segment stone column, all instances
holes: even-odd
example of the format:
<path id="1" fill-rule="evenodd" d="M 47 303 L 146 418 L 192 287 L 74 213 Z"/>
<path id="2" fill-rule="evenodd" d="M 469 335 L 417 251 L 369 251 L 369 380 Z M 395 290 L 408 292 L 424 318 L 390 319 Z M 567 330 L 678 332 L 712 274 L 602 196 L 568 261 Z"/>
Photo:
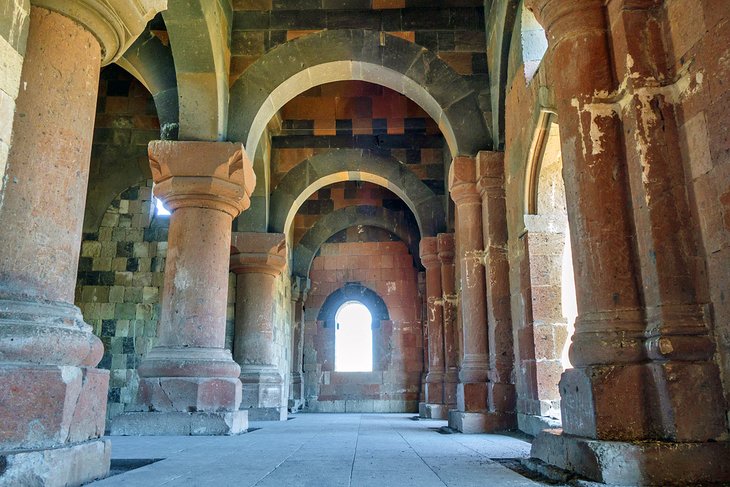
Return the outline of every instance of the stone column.
<path id="1" fill-rule="evenodd" d="M 485 272 L 482 263 L 483 247 L 481 199 L 476 184 L 476 162 L 474 158 L 464 157 L 456 157 L 452 163 L 449 174 L 449 189 L 456 206 L 456 227 L 458 247 L 457 252 L 460 268 L 460 308 L 462 316 L 463 341 L 462 358 L 457 395 L 457 409 L 449 412 L 449 426 L 465 433 L 476 433 L 490 430 L 487 413 L 487 384 L 488 368 L 487 321 L 485 291 Z"/>
<path id="2" fill-rule="evenodd" d="M 419 413 L 421 417 L 436 419 L 446 419 L 448 412 L 444 405 L 443 387 L 444 369 L 443 313 L 442 308 L 441 269 L 438 254 L 437 237 L 423 237 L 420 242 L 420 258 L 425 268 L 426 288 L 426 307 L 428 334 L 428 372 L 425 378 L 424 390 L 425 394 L 424 402 L 419 405 Z"/>
<path id="3" fill-rule="evenodd" d="M 438 256 L 441 266 L 441 283 L 443 307 L 444 347 L 444 400 L 447 410 L 456 408 L 457 400 L 458 370 L 458 358 L 459 354 L 457 320 L 457 311 L 455 285 L 454 246 L 454 234 L 438 234 Z"/>
<path id="4" fill-rule="evenodd" d="M 719 370 L 713 359 L 715 345 L 710 335 L 709 295 L 706 288 L 697 226 L 692 224 L 693 219 L 686 189 L 689 183 L 685 177 L 675 106 L 682 102 L 681 85 L 692 82 L 692 74 L 673 82 L 674 71 L 666 63 L 666 46 L 661 30 L 651 27 L 656 20 L 656 2 L 649 0 L 611 0 L 606 3 L 614 50 L 614 66 L 619 76 L 626 81 L 626 92 L 621 114 L 625 132 L 631 135 L 624 138 L 631 200 L 635 224 L 643 300 L 646 316 L 646 350 L 652 362 L 650 373 L 656 384 L 658 410 L 656 438 L 681 442 L 713 441 L 728 433 Z"/>
<path id="5" fill-rule="evenodd" d="M 274 310 L 276 294 L 276 281 L 286 266 L 286 243 L 284 234 L 250 233 L 235 233 L 232 245 L 234 251 L 231 257 L 231 270 L 237 274 L 235 326 L 234 339 L 234 358 L 241 366 L 241 381 L 243 385 L 243 400 L 240 408 L 248 411 L 252 420 L 287 420 L 287 403 L 284 397 L 284 379 L 280 366 L 282 344 L 275 343 L 277 333 Z"/>
<path id="6" fill-rule="evenodd" d="M 13 124 L 13 139 L 8 156 L 6 180 L 0 194 L 0 392 L 0 485 L 79 485 L 109 474 L 110 442 L 100 439 L 104 432 L 109 371 L 96 369 L 104 348 L 73 304 L 91 148 L 100 66 L 121 54 L 119 41 L 136 38 L 154 11 L 112 0 L 105 8 L 91 4 L 81 16 L 80 2 L 70 0 L 62 2 L 34 1 L 30 11 L 30 23 Z"/>
<path id="7" fill-rule="evenodd" d="M 152 141 L 149 146 L 150 163 L 155 184 L 154 192 L 171 212 L 168 239 L 168 249 L 157 343 L 137 369 L 140 376 L 139 405 L 147 412 L 127 413 L 116 418 L 112 424 L 112 434 L 209 435 L 244 433 L 248 426 L 246 412 L 238 410 L 241 399 L 240 367 L 232 359 L 230 351 L 224 348 L 225 340 L 228 276 L 232 219 L 249 206 L 255 180 L 253 169 L 241 144 L 223 142 Z"/>
<path id="8" fill-rule="evenodd" d="M 290 412 L 295 412 L 299 410 L 304 406 L 303 383 L 303 355 L 304 333 L 304 305 L 311 282 L 309 279 L 299 276 L 292 276 L 292 283 L 291 300 L 292 308 L 292 323 L 291 374 L 289 398 L 289 408 Z"/>
<path id="9" fill-rule="evenodd" d="M 511 313 L 509 267 L 507 252 L 508 243 L 504 180 L 504 152 L 482 152 L 477 155 L 478 185 L 482 202 L 482 215 L 483 237 L 485 245 L 484 262 L 486 270 L 486 287 L 489 357 L 488 403 L 492 426 L 496 429 L 513 429 L 516 425 L 516 393 L 513 376 L 514 358 L 513 335 Z"/>
<path id="10" fill-rule="evenodd" d="M 682 170 L 662 161 L 673 156 L 660 131 L 671 130 L 671 122 L 652 129 L 641 125 L 648 120 L 659 120 L 662 102 L 644 91 L 634 98 L 634 76 L 642 83 L 642 74 L 655 67 L 648 51 L 657 50 L 663 54 L 656 17 L 646 17 L 646 10 L 654 10 L 657 2 L 638 1 L 619 8 L 612 1 L 607 12 L 604 0 L 530 0 L 528 4 L 546 29 L 550 45 L 547 57 L 560 74 L 554 86 L 561 132 L 564 173 L 576 281 L 578 313 L 570 354 L 574 368 L 564 372 L 560 382 L 563 430 L 546 430 L 533 442 L 532 455 L 544 461 L 606 483 L 656 485 L 718 481 L 730 478 L 726 460 L 730 455 L 727 441 L 705 442 L 726 435 L 725 423 L 717 411 L 718 383 L 709 360 L 713 341 L 704 338 L 704 324 L 691 297 L 672 291 L 670 275 L 685 285 L 685 278 L 692 281 L 691 265 L 677 256 L 691 248 L 682 229 L 684 186 L 676 177 Z M 623 41 L 642 44 L 641 53 L 621 46 L 626 27 L 648 26 L 645 33 Z M 667 246 L 652 244 L 655 238 L 666 239 Z M 638 140 L 623 141 L 638 129 Z M 614 51 L 623 59 L 618 63 L 611 62 Z M 613 73 L 628 74 L 625 80 L 617 80 Z M 609 15 L 615 30 L 609 37 Z M 681 440 L 683 444 L 655 440 Z M 670 188 L 682 188 L 676 196 Z"/>

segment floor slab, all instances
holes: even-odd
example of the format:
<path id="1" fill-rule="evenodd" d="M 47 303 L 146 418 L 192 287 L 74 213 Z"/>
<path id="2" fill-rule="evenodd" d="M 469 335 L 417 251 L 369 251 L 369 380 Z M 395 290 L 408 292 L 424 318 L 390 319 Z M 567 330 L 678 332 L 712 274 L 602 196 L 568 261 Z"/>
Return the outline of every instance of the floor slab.
<path id="1" fill-rule="evenodd" d="M 216 437 L 130 437 L 112 436 L 112 459 L 142 459 L 159 458 L 163 460 L 90 484 L 95 487 L 173 486 L 258 487 L 291 485 L 319 487 L 338 486 L 351 487 L 414 486 L 423 487 L 500 485 L 517 487 L 540 485 L 495 462 L 493 458 L 527 458 L 531 444 L 516 438 L 491 434 L 468 435 L 458 434 L 440 434 L 437 430 L 448 422 L 437 420 L 411 420 L 413 414 L 299 414 L 285 422 L 252 422 L 250 427 L 259 429 L 240 436 Z"/>

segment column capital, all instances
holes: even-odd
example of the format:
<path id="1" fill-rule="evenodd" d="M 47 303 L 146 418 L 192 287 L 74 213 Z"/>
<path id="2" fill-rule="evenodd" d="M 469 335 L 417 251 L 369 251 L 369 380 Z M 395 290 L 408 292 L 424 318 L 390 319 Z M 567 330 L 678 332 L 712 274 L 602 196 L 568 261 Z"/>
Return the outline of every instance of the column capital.
<path id="1" fill-rule="evenodd" d="M 154 194 L 163 201 L 168 209 L 174 212 L 177 208 L 192 207 L 216 209 L 228 213 L 234 218 L 250 206 L 250 198 L 256 183 L 256 176 L 242 144 L 225 142 L 175 141 L 153 141 L 149 143 L 148 151 L 153 178 L 155 183 Z"/>
<path id="2" fill-rule="evenodd" d="M 525 0 L 525 7 L 532 11 L 538 21 L 544 28 L 550 44 L 553 46 L 572 34 L 595 29 L 605 30 L 606 22 L 604 10 L 605 0 L 582 0 L 578 2 L 574 0 Z"/>
<path id="3" fill-rule="evenodd" d="M 454 234 L 450 233 L 443 233 L 437 235 L 438 245 L 438 257 L 442 265 L 453 265 L 454 263 L 455 249 Z"/>
<path id="4" fill-rule="evenodd" d="M 285 235 L 278 233 L 234 232 L 232 238 L 231 271 L 237 274 L 244 273 L 260 273 L 278 277 L 286 266 L 287 260 Z"/>
<path id="5" fill-rule="evenodd" d="M 440 265 L 438 258 L 437 241 L 437 237 L 423 237 L 420 242 L 419 247 L 419 252 L 421 261 L 427 270 L 434 268 Z"/>
<path id="6" fill-rule="evenodd" d="M 31 0 L 32 5 L 60 13 L 78 23 L 96 37 L 99 42 L 101 49 L 102 65 L 106 65 L 115 61 L 121 56 L 144 29 L 149 21 L 159 12 L 167 9 L 167 0 Z"/>
<path id="7" fill-rule="evenodd" d="M 477 186 L 482 197 L 487 193 L 494 190 L 503 190 L 504 180 L 504 152 L 488 151 L 482 151 L 478 153 L 476 162 Z"/>
<path id="8" fill-rule="evenodd" d="M 476 185 L 477 180 L 476 165 L 476 161 L 473 157 L 457 156 L 452 162 L 448 176 L 448 187 L 454 202 L 458 206 L 464 203 L 475 202 L 481 202 Z"/>

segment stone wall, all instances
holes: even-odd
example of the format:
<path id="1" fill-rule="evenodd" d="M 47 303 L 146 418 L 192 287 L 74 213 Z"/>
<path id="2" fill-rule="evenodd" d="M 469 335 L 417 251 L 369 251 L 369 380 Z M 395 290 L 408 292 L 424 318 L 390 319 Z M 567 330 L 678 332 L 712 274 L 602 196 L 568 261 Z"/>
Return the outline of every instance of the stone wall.
<path id="1" fill-rule="evenodd" d="M 119 66 L 111 65 L 102 69 L 100 77 L 95 125 L 90 167 L 89 182 L 84 222 L 84 232 L 94 232 L 111 201 L 122 191 L 138 182 L 151 177 L 147 148 L 149 142 L 160 138 L 160 128 L 153 98 L 144 86 Z"/>
<path id="2" fill-rule="evenodd" d="M 305 307 L 304 373 L 306 406 L 310 412 L 417 412 L 423 361 L 421 302 L 417 288 L 417 271 L 413 265 L 413 259 L 403 242 L 347 242 L 323 244 L 320 255 L 315 258 L 310 276 L 312 285 Z M 326 326 L 317 317 L 321 307 L 329 295 L 351 282 L 356 282 L 378 294 L 386 304 L 390 318 L 372 331 L 374 353 L 373 372 L 335 372 L 335 328 Z"/>
<path id="3" fill-rule="evenodd" d="M 423 5 L 413 8 L 418 3 L 404 0 L 344 0 L 334 1 L 308 0 L 300 1 L 266 0 L 234 0 L 233 5 L 234 11 L 231 50 L 232 56 L 231 79 L 235 80 L 252 63 L 265 53 L 292 39 L 325 29 L 364 29 L 381 31 L 407 39 L 435 52 L 458 73 L 474 79 L 474 83 L 486 87 L 486 62 L 484 26 L 484 0 L 445 0 L 430 3 L 428 8 Z"/>
<path id="4" fill-rule="evenodd" d="M 29 0 L 0 0 L 0 206 L 2 206 L 2 196 L 5 183 L 5 171 L 11 140 L 13 121 L 15 110 L 15 101 L 19 93 L 22 65 L 24 57 L 29 23 L 30 4 Z"/>
<path id="5" fill-rule="evenodd" d="M 167 245 L 168 217 L 156 215 L 152 194 L 152 181 L 148 180 L 123 191 L 106 210 L 97 231 L 84 233 L 82 244 L 75 300 L 85 319 L 104 343 L 105 352 L 99 367 L 111 370 L 107 415 L 108 420 L 123 412 L 126 407 L 135 402 L 138 385 L 137 365 L 155 343 L 159 318 Z M 235 290 L 235 275 L 231 274 L 229 280 L 226 347 L 231 348 L 233 329 Z"/>

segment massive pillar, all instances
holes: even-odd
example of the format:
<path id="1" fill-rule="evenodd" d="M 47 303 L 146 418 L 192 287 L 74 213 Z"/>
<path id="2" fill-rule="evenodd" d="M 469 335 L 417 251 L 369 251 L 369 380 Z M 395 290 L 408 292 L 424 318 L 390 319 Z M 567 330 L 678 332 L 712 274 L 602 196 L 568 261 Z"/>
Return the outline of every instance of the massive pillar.
<path id="1" fill-rule="evenodd" d="M 279 366 L 282 346 L 275 342 L 278 333 L 275 318 L 276 281 L 286 266 L 286 249 L 285 236 L 281 234 L 253 233 L 235 233 L 232 245 L 234 252 L 231 258 L 231 270 L 237 274 L 234 344 L 234 358 L 241 367 L 241 381 L 243 385 L 243 399 L 240 409 L 247 410 L 252 420 L 287 420 L 287 404 L 284 395 L 284 378 Z"/>
<path id="2" fill-rule="evenodd" d="M 462 318 L 463 339 L 461 352 L 462 358 L 457 391 L 457 409 L 449 412 L 449 425 L 453 428 L 465 433 L 474 433 L 487 431 L 491 429 L 488 423 L 487 408 L 487 383 L 489 362 L 488 358 L 486 302 L 485 295 L 485 272 L 482 263 L 483 247 L 481 199 L 476 184 L 476 162 L 474 158 L 456 157 L 452 163 L 449 175 L 449 189 L 456 206 L 457 257 L 460 265 L 460 311 Z"/>
<path id="3" fill-rule="evenodd" d="M 6 180 L 0 199 L 0 455 L 0 485 L 78 485 L 109 474 L 110 442 L 100 439 L 104 430 L 109 371 L 96 369 L 104 348 L 73 304 L 91 148 L 100 65 L 116 58 L 156 11 L 126 2 L 109 2 L 104 9 L 89 5 L 82 13 L 78 1 L 70 0 L 63 2 L 33 1 L 27 44 L 13 124 L 13 139 L 8 158 Z"/>
<path id="4" fill-rule="evenodd" d="M 168 250 L 157 344 L 146 356 L 138 369 L 140 377 L 139 405 L 145 412 L 127 413 L 116 418 L 111 425 L 114 434 L 204 435 L 244 433 L 248 426 L 246 412 L 238 410 L 241 398 L 240 368 L 224 345 L 232 219 L 249 206 L 255 180 L 252 167 L 241 144 L 221 142 L 193 142 L 153 141 L 149 147 L 150 162 L 155 185 L 154 192 L 171 212 L 168 239 Z"/>
<path id="5" fill-rule="evenodd" d="M 454 234 L 440 234 L 437 236 L 438 242 L 438 256 L 441 267 L 441 280 L 444 339 L 444 403 L 447 410 L 456 408 L 457 398 L 458 372 L 458 357 L 459 353 L 458 340 L 454 256 Z"/>
<path id="6" fill-rule="evenodd" d="M 496 429 L 513 429 L 516 425 L 516 393 L 513 376 L 514 358 L 509 279 L 509 264 L 507 254 L 507 220 L 504 184 L 504 152 L 482 152 L 477 156 L 478 186 L 482 201 L 482 216 L 483 238 L 485 246 L 484 261 L 486 269 L 486 285 L 489 361 L 488 404 L 491 426 Z"/>
<path id="7" fill-rule="evenodd" d="M 597 0 L 531 0 L 530 4 L 545 27 L 550 43 L 549 58 L 560 74 L 554 86 L 560 123 L 567 201 L 576 280 L 578 312 L 570 357 L 575 368 L 564 371 L 560 384 L 563 430 L 550 430 L 540 435 L 533 444 L 533 456 L 605 483 L 641 485 L 727 481 L 730 477 L 728 442 L 718 441 L 728 434 L 721 410 L 717 367 L 711 360 L 713 347 L 695 291 L 697 278 L 691 261 L 694 245 L 687 229 L 683 177 L 663 132 L 671 133 L 673 110 L 666 109 L 664 96 L 675 90 L 653 85 L 665 77 L 653 53 L 663 49 L 654 1 L 625 2 Z M 627 37 L 628 27 L 647 26 L 644 35 Z M 641 85 L 651 79 L 651 90 Z M 626 77 L 619 82 L 613 74 Z"/>
<path id="8" fill-rule="evenodd" d="M 304 306 L 311 283 L 309 279 L 299 276 L 293 276 L 292 281 L 291 300 L 292 308 L 291 312 L 292 320 L 291 372 L 289 398 L 289 411 L 294 412 L 299 410 L 304 406 L 303 381 L 303 355 L 304 333 Z"/>
<path id="9" fill-rule="evenodd" d="M 423 237 L 420 242 L 420 257 L 425 269 L 427 329 L 428 333 L 428 372 L 425 378 L 424 389 L 424 402 L 419 405 L 419 413 L 421 417 L 436 419 L 447 419 L 448 412 L 444 405 L 443 385 L 444 375 L 444 355 L 441 268 L 438 258 L 437 237 Z"/>

